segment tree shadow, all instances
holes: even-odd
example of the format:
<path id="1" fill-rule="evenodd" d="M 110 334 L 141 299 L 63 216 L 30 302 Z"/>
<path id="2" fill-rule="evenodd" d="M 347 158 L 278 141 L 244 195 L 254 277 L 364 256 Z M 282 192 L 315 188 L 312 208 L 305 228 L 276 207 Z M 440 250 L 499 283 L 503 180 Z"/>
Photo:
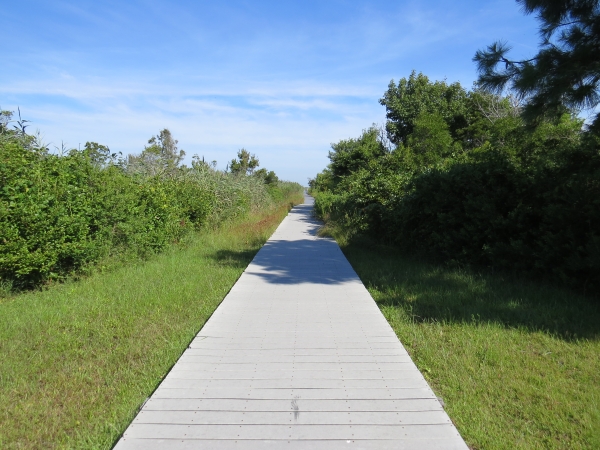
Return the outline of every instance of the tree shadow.
<path id="1" fill-rule="evenodd" d="M 507 275 L 481 274 L 468 269 L 430 263 L 405 255 L 393 249 L 359 242 L 344 246 L 344 252 L 367 287 L 376 289 L 377 304 L 381 307 L 401 307 L 415 322 L 472 323 L 496 323 L 508 328 L 516 328 L 549 333 L 564 340 L 589 339 L 598 339 L 600 334 L 600 305 L 593 300 L 565 289 L 538 282 L 532 282 Z"/>
<path id="2" fill-rule="evenodd" d="M 249 265 L 248 251 L 242 251 L 222 250 L 215 253 L 212 257 L 222 264 L 226 264 L 236 267 L 246 267 L 245 274 L 249 276 L 255 277 L 272 284 L 304 284 L 308 283 L 334 285 L 351 282 L 360 283 L 360 280 L 353 269 L 344 256 L 336 242 L 327 238 L 284 240 L 269 240 L 254 257 Z"/>
<path id="3" fill-rule="evenodd" d="M 306 237 L 298 239 L 294 230 L 292 239 L 284 232 L 274 234 L 254 256 L 254 251 L 246 250 L 239 251 L 231 250 L 220 250 L 211 256 L 220 263 L 239 268 L 246 267 L 245 274 L 252 277 L 257 277 L 270 284 L 314 284 L 337 285 L 351 282 L 360 283 L 358 276 L 343 254 L 336 242 L 329 238 L 321 238 L 316 235 L 323 224 L 313 216 L 313 202 L 311 197 L 305 196 L 305 204 L 295 206 L 289 213 L 289 219 L 309 226 L 303 227 L 302 233 Z"/>
<path id="4" fill-rule="evenodd" d="M 401 308 L 416 322 L 468 323 L 496 323 L 508 328 L 524 329 L 531 332 L 540 331 L 569 341 L 581 338 L 599 339 L 600 304 L 577 293 L 547 284 L 519 279 L 515 276 L 479 273 L 472 270 L 424 261 L 412 256 L 403 255 L 398 250 L 366 240 L 350 242 L 342 251 L 333 239 L 316 237 L 322 223 L 312 216 L 313 204 L 303 204 L 289 212 L 294 220 L 309 224 L 304 230 L 305 239 L 285 239 L 285 233 L 273 236 L 257 253 L 253 250 L 222 250 L 215 253 L 213 258 L 223 264 L 238 268 L 245 268 L 245 274 L 271 284 L 297 285 L 307 283 L 327 285 L 340 285 L 346 283 L 363 283 L 369 288 L 375 288 L 378 306 Z"/>
<path id="5" fill-rule="evenodd" d="M 257 249 L 247 249 L 245 250 L 219 250 L 209 256 L 220 265 L 238 269 L 242 269 L 247 267 L 257 253 Z"/>

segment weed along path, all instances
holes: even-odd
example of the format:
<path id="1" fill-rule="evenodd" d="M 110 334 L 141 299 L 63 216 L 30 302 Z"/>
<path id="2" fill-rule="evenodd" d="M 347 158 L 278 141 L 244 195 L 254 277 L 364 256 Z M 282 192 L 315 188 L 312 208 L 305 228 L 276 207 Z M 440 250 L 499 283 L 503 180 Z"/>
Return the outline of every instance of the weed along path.
<path id="1" fill-rule="evenodd" d="M 463 449 L 467 447 L 432 391 L 335 242 L 315 235 L 319 225 L 312 217 L 312 199 L 308 198 L 305 204 L 294 208 L 250 264 L 219 307 L 136 417 L 116 446 L 116 450 L 145 449 L 261 449 L 266 448 L 313 449 Z"/>

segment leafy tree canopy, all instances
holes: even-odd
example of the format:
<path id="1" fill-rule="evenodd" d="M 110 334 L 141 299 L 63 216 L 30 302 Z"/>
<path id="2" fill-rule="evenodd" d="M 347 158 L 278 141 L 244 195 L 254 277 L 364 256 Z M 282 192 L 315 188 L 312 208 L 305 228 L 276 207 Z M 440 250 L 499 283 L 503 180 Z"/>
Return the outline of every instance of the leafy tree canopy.
<path id="1" fill-rule="evenodd" d="M 329 153 L 329 158 L 331 162 L 330 167 L 333 176 L 338 177 L 345 176 L 367 165 L 369 161 L 378 158 L 386 153 L 386 149 L 383 143 L 380 131 L 375 126 L 363 131 L 362 135 L 357 139 L 352 139 L 342 140 L 337 143 L 331 145 L 332 149 Z"/>
<path id="2" fill-rule="evenodd" d="M 387 122 L 386 127 L 389 139 L 395 144 L 404 143 L 413 130 L 417 118 L 421 113 L 438 114 L 444 119 L 452 133 L 464 126 L 465 122 L 467 92 L 457 82 L 449 85 L 442 81 L 430 82 L 427 76 L 413 71 L 408 79 L 402 78 L 397 84 L 392 80 L 379 103 L 386 107 Z"/>
<path id="3" fill-rule="evenodd" d="M 269 171 L 265 168 L 263 168 L 256 171 L 255 171 L 253 175 L 263 180 L 265 184 L 270 185 L 277 185 L 277 184 L 279 180 L 277 176 L 274 171 Z"/>
<path id="4" fill-rule="evenodd" d="M 438 162 L 450 148 L 453 142 L 453 140 L 448 129 L 448 125 L 440 115 L 426 112 L 422 112 L 415 120 L 413 133 L 408 137 L 408 145 L 422 167 Z"/>
<path id="5" fill-rule="evenodd" d="M 505 42 L 496 42 L 488 46 L 486 50 L 479 50 L 474 57 L 479 73 L 479 83 L 484 89 L 498 93 L 507 88 L 515 92 L 526 101 L 522 116 L 531 123 L 538 123 L 542 117 L 556 117 L 565 112 L 565 107 L 576 110 L 594 109 L 600 102 L 600 13 L 599 0 L 517 0 L 526 14 L 535 13 L 541 23 L 539 31 L 542 39 L 538 54 L 530 59 L 521 61 L 510 60 L 506 55 L 511 49 Z M 591 127 L 600 131 L 600 116 L 596 115 Z"/>
<path id="6" fill-rule="evenodd" d="M 117 153 L 111 153 L 110 149 L 106 146 L 95 142 L 91 142 L 87 141 L 85 145 L 83 153 L 89 157 L 93 165 L 97 167 L 102 167 L 112 162 L 113 163 L 115 162 L 118 155 Z"/>

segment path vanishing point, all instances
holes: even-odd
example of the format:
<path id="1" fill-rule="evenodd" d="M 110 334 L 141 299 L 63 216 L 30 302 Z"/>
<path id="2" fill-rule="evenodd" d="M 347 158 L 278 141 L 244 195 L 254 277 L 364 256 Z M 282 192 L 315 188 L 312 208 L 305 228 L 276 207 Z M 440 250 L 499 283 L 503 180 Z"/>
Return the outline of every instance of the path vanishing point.
<path id="1" fill-rule="evenodd" d="M 117 444 L 114 450 L 212 449 L 468 449 L 441 405 L 334 240 L 315 236 L 319 224 L 312 216 L 312 199 L 307 197 L 305 204 L 295 207 L 256 256 L 226 297 L 133 421 Z"/>

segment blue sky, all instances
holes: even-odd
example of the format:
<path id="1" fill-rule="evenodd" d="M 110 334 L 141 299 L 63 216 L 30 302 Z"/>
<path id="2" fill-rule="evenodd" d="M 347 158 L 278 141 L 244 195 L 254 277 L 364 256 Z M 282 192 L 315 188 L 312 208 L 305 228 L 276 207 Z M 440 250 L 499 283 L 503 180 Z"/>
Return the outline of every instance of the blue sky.
<path id="1" fill-rule="evenodd" d="M 362 129 L 385 122 L 385 108 L 378 103 L 390 80 L 408 77 L 413 68 L 433 79 L 446 79 L 470 87 L 477 77 L 472 59 L 475 51 L 501 38 L 513 46 L 515 57 L 533 55 L 538 42 L 536 18 L 523 15 L 515 0 L 469 1 L 302 1 L 87 1 L 23 1 L 4 4 L 0 18 L 2 33 L 0 84 L 0 108 L 16 111 L 17 107 L 54 149 L 64 143 L 71 148 L 92 140 L 124 153 L 139 153 L 151 136 L 168 127 L 190 159 L 194 153 L 217 162 L 222 169 L 242 146 L 258 156 L 262 166 L 275 171 L 281 178 L 304 183 L 327 165 L 330 143 L 359 135 Z"/>

